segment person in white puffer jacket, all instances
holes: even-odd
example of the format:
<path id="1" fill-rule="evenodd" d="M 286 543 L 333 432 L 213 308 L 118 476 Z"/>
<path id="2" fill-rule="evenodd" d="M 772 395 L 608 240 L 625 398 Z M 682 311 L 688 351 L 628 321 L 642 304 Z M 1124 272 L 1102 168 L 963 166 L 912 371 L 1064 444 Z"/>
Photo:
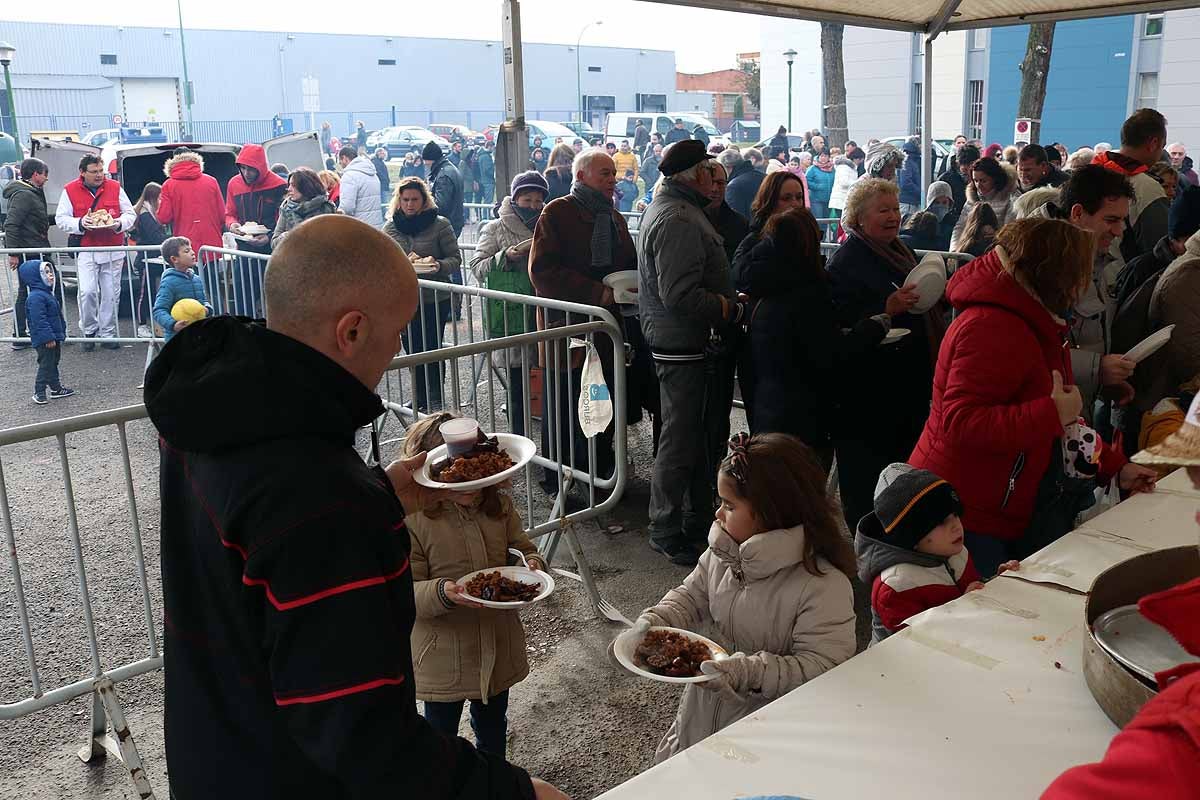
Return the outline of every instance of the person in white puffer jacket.
<path id="1" fill-rule="evenodd" d="M 856 147 L 850 149 L 846 154 L 837 158 L 835 162 L 834 181 L 829 201 L 829 214 L 840 219 L 851 186 L 857 181 L 859 176 L 858 167 L 865 158 L 866 153 Z"/>
<path id="2" fill-rule="evenodd" d="M 366 154 L 360 155 L 354 146 L 346 146 L 339 151 L 339 164 L 341 171 L 339 210 L 348 216 L 352 216 L 376 228 L 383 226 L 383 213 L 380 201 L 380 182 L 374 164 Z"/>
<path id="3" fill-rule="evenodd" d="M 704 633 L 727 650 L 729 658 L 701 663 L 700 670 L 716 679 L 687 685 L 674 722 L 656 750 L 656 761 L 667 759 L 852 657 L 856 649 L 856 629 L 851 582 L 856 562 L 849 541 L 840 533 L 837 510 L 825 491 L 825 475 L 815 454 L 796 437 L 778 433 L 749 436 L 743 432 L 730 440 L 730 452 L 717 473 L 721 502 L 709 535 L 709 547 L 685 582 L 640 616 L 633 632 L 641 640 L 652 626 L 667 626 Z"/>

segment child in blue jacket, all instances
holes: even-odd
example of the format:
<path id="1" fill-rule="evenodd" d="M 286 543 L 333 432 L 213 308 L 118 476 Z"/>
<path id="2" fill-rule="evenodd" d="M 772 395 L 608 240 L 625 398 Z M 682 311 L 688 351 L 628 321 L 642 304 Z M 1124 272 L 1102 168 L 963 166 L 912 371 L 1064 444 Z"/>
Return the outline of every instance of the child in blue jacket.
<path id="1" fill-rule="evenodd" d="M 26 309 L 28 327 L 32 346 L 36 348 L 38 367 L 35 382 L 33 401 L 41 405 L 47 404 L 49 398 L 64 398 L 75 394 L 73 390 L 62 385 L 59 372 L 62 347 L 66 334 L 60 303 L 54 294 L 55 274 L 52 264 L 38 260 L 30 260 L 21 264 L 18 271 L 19 280 L 28 290 Z"/>
<path id="2" fill-rule="evenodd" d="M 153 320 L 162 328 L 166 342 L 189 324 L 188 320 L 176 320 L 172 315 L 172 309 L 179 300 L 187 298 L 193 299 L 205 306 L 208 313 L 212 315 L 212 308 L 207 302 L 202 279 L 192 270 L 197 261 L 190 240 L 185 237 L 171 237 L 162 243 L 162 257 L 172 268 L 163 272 L 153 308 Z"/>

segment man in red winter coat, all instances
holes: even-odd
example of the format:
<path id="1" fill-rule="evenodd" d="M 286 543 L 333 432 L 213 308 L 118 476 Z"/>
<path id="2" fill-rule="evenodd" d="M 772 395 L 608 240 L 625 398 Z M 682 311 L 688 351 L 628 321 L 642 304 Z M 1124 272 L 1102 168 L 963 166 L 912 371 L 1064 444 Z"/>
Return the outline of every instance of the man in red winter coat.
<path id="1" fill-rule="evenodd" d="M 171 225 L 173 235 L 188 238 L 198 254 L 203 246 L 222 247 L 224 204 L 219 185 L 214 177 L 203 173 L 203 160 L 200 154 L 183 148 L 165 163 L 164 171 L 168 177 L 163 186 L 156 217 L 161 224 Z M 215 255 L 205 254 L 204 261 L 214 260 Z"/>
<path id="2" fill-rule="evenodd" d="M 241 226 L 247 223 L 258 223 L 267 229 L 269 233 L 253 236 L 250 240 L 239 243 L 239 249 L 266 254 L 270 252 L 270 231 L 274 230 L 287 187 L 287 181 L 269 170 L 263 146 L 255 144 L 244 144 L 236 161 L 239 173 L 228 182 L 225 209 L 225 223 L 231 234 L 242 235 Z"/>
<path id="3" fill-rule="evenodd" d="M 1041 800 L 1090 800 L 1094 798 L 1120 798 L 1124 800 L 1182 800 L 1200 795 L 1200 578 L 1143 598 L 1138 603 L 1142 615 L 1166 628 L 1182 646 L 1199 660 L 1156 674 L 1160 693 L 1148 702 L 1113 741 L 1101 762 L 1072 768 L 1058 778 L 1044 793 Z M 1193 485 L 1200 490 L 1200 397 L 1193 403 L 1182 429 L 1154 447 L 1135 455 L 1135 461 L 1149 464 L 1186 466 Z"/>

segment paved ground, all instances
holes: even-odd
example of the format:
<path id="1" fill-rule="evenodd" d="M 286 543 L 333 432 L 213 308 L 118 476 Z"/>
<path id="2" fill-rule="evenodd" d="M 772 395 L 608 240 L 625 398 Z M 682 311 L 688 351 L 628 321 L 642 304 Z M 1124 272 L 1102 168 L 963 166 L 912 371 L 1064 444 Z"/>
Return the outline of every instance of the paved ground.
<path id="1" fill-rule="evenodd" d="M 526 615 L 532 675 L 512 691 L 510 758 L 579 798 L 592 797 L 651 766 L 656 744 L 673 717 L 680 692 L 671 687 L 634 678 L 610 663 L 605 650 L 616 630 L 593 616 L 580 586 L 562 578 L 557 593 Z M 43 684 L 52 687 L 87 676 L 89 660 L 63 500 L 63 483 L 54 439 L 0 450 Z M 149 647 L 132 543 L 132 527 L 114 429 L 68 436 L 67 446 L 102 658 L 105 664 L 144 657 Z M 87 738 L 89 702 L 79 700 L 0 724 L 0 797 L 108 800 L 136 797 L 118 762 L 84 765 L 73 753 Z M 635 461 L 626 493 L 615 513 L 576 527 L 603 594 L 630 616 L 658 599 L 688 573 L 653 554 L 644 542 L 650 456 L 649 423 L 630 428 L 630 450 Z M 68 347 L 63 358 L 63 378 L 81 394 L 40 408 L 29 402 L 36 355 L 0 347 L 0 428 L 136 403 L 144 354 L 142 347 L 83 354 L 79 347 Z M 156 629 L 162 630 L 158 565 L 157 456 L 154 431 L 146 422 L 130 425 L 131 462 Z M 118 685 L 119 693 L 154 787 L 164 798 L 166 783 L 162 733 L 162 673 L 153 673 Z M 7 559 L 0 566 L 0 703 L 12 703 L 31 692 Z M 536 513 L 547 514 L 544 496 L 535 491 Z M 563 547 L 555 564 L 572 568 Z M 385 432 L 385 440 L 399 434 L 394 422 Z M 462 377 L 464 394 L 470 381 L 465 362 Z M 736 411 L 734 429 L 745 425 Z"/>

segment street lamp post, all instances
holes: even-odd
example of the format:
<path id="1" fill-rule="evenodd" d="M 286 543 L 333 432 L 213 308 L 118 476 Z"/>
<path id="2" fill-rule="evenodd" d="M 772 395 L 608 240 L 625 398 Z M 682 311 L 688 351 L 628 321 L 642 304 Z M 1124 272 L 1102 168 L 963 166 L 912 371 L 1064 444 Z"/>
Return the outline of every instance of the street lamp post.
<path id="1" fill-rule="evenodd" d="M 793 65 L 794 59 L 797 54 L 796 50 L 790 49 L 782 53 L 787 60 L 788 70 L 788 100 L 787 104 L 788 110 L 787 116 L 788 130 L 790 133 L 792 126 L 793 82 L 792 84 L 793 72 Z"/>
<path id="2" fill-rule="evenodd" d="M 194 136 L 193 111 L 193 96 L 192 87 L 189 79 L 184 30 L 181 5 L 182 0 L 177 0 L 177 9 L 180 39 L 184 87 L 184 98 L 186 106 L 189 136 Z"/>
<path id="3" fill-rule="evenodd" d="M 2 65 L 8 102 L 8 108 L 12 126 L 12 135 L 19 149 L 21 147 L 15 110 L 15 103 L 9 69 L 16 51 L 15 47 L 5 41 L 0 41 L 0 65 Z"/>
<path id="4" fill-rule="evenodd" d="M 587 29 L 594 25 L 600 25 L 604 23 L 600 20 L 586 24 L 581 30 L 578 37 L 576 50 L 577 60 L 577 95 L 579 106 L 579 121 L 583 123 L 584 105 L 581 87 L 581 71 L 580 48 L 582 38 Z"/>

